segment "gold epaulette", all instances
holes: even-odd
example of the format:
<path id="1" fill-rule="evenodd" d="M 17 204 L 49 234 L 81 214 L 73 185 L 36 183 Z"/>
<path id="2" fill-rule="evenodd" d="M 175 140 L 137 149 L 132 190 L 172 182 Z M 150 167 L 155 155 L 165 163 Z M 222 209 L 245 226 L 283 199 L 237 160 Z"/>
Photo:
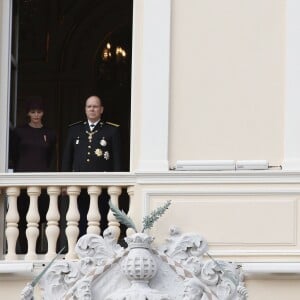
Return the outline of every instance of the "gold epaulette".
<path id="1" fill-rule="evenodd" d="M 121 125 L 110 122 L 105 122 L 108 124 L 113 126 L 118 127 Z"/>
<path id="2" fill-rule="evenodd" d="M 79 121 L 68 125 L 68 127 L 69 127 L 82 123 L 84 121 Z"/>

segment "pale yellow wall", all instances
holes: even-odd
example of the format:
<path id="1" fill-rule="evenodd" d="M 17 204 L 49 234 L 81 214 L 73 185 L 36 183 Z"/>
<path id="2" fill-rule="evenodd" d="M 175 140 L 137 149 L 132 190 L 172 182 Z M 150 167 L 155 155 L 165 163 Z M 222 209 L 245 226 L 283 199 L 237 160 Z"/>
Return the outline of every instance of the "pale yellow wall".
<path id="1" fill-rule="evenodd" d="M 0 278 L 0 299 L 3 300 L 20 300 L 21 293 L 26 284 L 32 280 L 33 279 L 25 278 L 27 279 L 18 278 L 18 276 L 15 276 L 15 278 L 11 275 L 12 276 L 7 276 L 7 279 L 1 278 L 1 275 Z M 34 290 L 34 298 L 37 300 L 41 299 L 39 291 L 39 287 L 37 286 Z"/>
<path id="2" fill-rule="evenodd" d="M 4 300 L 5 299 L 14 300 L 18 300 L 20 299 L 20 295 L 22 290 L 26 284 L 26 282 L 27 281 L 10 279 L 11 280 L 1 280 L 0 283 L 0 298 Z"/>
<path id="3" fill-rule="evenodd" d="M 300 213 L 300 195 L 299 184 L 263 183 L 264 177 L 258 177 L 251 182 L 243 183 L 237 181 L 233 183 L 206 183 L 205 181 L 191 184 L 176 182 L 170 184 L 136 185 L 132 204 L 135 210 L 131 212 L 132 219 L 140 230 L 142 226 L 142 216 L 149 213 L 164 204 L 167 200 L 171 200 L 171 206 L 161 218 L 156 222 L 151 230 L 151 234 L 155 237 L 155 243 L 162 244 L 169 235 L 169 230 L 172 226 L 176 226 L 184 233 L 194 232 L 202 235 L 208 242 L 210 252 L 219 258 L 242 262 L 300 262 L 300 226 L 298 221 Z"/>
<path id="4" fill-rule="evenodd" d="M 254 258 L 255 261 L 267 259 L 265 256 L 260 258 L 260 251 L 269 251 L 269 260 L 272 260 L 272 251 L 277 250 L 300 249 L 300 244 L 297 243 L 299 229 L 297 225 L 297 209 L 299 196 L 277 195 L 279 196 L 260 195 L 254 194 L 244 195 L 224 190 L 222 194 L 216 195 L 203 192 L 202 187 L 195 188 L 189 187 L 183 187 L 178 189 L 179 195 L 172 195 L 172 189 L 167 188 L 161 193 L 162 189 L 155 195 L 151 197 L 150 204 L 154 210 L 155 206 L 163 205 L 168 199 L 172 199 L 172 205 L 169 210 L 160 222 L 155 225 L 154 229 L 156 240 L 165 239 L 171 226 L 175 225 L 185 232 L 197 232 L 205 236 L 209 243 L 212 250 L 219 250 L 221 253 L 227 250 L 234 249 L 236 254 L 244 251 L 258 251 Z M 281 260 L 288 260 L 288 254 L 285 258 L 280 257 Z M 252 259 L 247 256 L 247 260 Z M 292 256 L 291 260 L 296 259 Z"/>
<path id="5" fill-rule="evenodd" d="M 254 300 L 298 300 L 300 291 L 300 280 L 298 279 L 290 280 L 292 279 L 285 279 L 281 279 L 275 280 L 247 280 L 247 287 L 249 294 L 249 300 L 253 299 Z"/>
<path id="6" fill-rule="evenodd" d="M 282 157 L 283 121 L 283 92 L 284 7 L 285 1 L 275 0 L 173 0 L 172 25 L 170 144 L 170 157 L 173 162 L 178 159 L 249 159 L 266 158 L 275 164 L 281 162 Z M 151 210 L 168 200 L 172 199 L 172 206 L 153 229 L 158 242 L 165 238 L 169 225 L 178 225 L 186 232 L 192 231 L 200 233 L 211 242 L 210 248 L 218 252 L 236 250 L 254 251 L 250 257 L 234 256 L 245 261 L 299 261 L 299 256 L 295 256 L 300 248 L 300 229 L 297 219 L 300 214 L 299 193 L 291 194 L 291 189 L 299 186 L 282 186 L 278 194 L 272 188 L 279 188 L 277 183 L 263 186 L 257 181 L 252 185 L 247 184 L 241 185 L 176 184 L 170 185 L 156 184 L 137 187 L 133 215 L 134 221 L 141 227 L 141 213 L 147 204 Z M 260 300 L 299 299 L 300 280 L 257 280 L 246 280 L 250 299 Z M 12 280 L 6 281 L 0 280 L 0 299 L 19 299 L 20 292 L 28 280 Z M 140 87 L 137 83 L 134 92 L 135 110 L 132 115 L 137 125 L 139 120 L 139 107 Z M 141 47 L 141 28 L 135 28 L 138 35 L 136 46 Z M 141 72 L 140 57 L 137 51 L 137 77 Z M 138 125 L 132 133 L 138 141 L 140 133 Z M 283 252 L 285 256 L 272 255 L 272 251 L 276 249 Z M 138 146 L 132 156 L 134 164 L 139 150 Z M 142 18 L 142 14 L 137 14 L 137 18 Z"/>
<path id="7" fill-rule="evenodd" d="M 213 0 L 174 0 L 172 9 L 171 78 L 170 141 L 170 163 L 184 159 L 266 159 L 276 165 L 281 163 L 283 158 L 284 72 L 284 29 L 285 1 L 279 0 Z"/>
<path id="8" fill-rule="evenodd" d="M 0 277 L 0 299 L 3 300 L 20 300 L 20 296 L 23 289 L 26 285 L 26 284 L 32 280 L 33 279 L 26 278 L 28 279 L 23 279 L 18 276 L 19 275 L 14 275 L 10 274 L 10 276 L 5 276 L 8 278 L 6 279 Z M 41 297 L 37 286 L 34 291 L 34 298 L 38 300 L 42 298 Z"/>

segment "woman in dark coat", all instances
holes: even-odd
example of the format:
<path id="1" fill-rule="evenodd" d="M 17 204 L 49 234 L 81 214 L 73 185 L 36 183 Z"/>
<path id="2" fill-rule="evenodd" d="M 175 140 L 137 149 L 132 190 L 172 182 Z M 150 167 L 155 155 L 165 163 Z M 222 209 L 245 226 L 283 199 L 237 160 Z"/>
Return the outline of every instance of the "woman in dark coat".
<path id="1" fill-rule="evenodd" d="M 12 133 L 10 154 L 12 166 L 14 172 L 44 172 L 55 171 L 55 168 L 53 168 L 56 151 L 56 136 L 55 131 L 48 128 L 43 125 L 42 119 L 44 115 L 44 111 L 43 100 L 39 97 L 30 97 L 27 102 L 27 115 L 29 119 L 28 123 L 22 126 L 15 128 Z M 19 242 L 16 250 L 20 253 L 27 253 L 27 248 L 26 227 L 27 229 L 26 215 L 28 211 L 29 203 L 29 198 L 25 190 L 22 190 L 18 200 L 18 209 L 20 217 L 19 226 Z M 39 199 L 40 227 L 40 237 L 38 241 L 38 245 L 37 252 L 45 252 L 45 238 L 46 216 L 49 204 L 49 199 L 44 189 Z"/>
<path id="2" fill-rule="evenodd" d="M 55 155 L 56 143 L 56 135 L 54 131 L 44 126 L 42 120 L 44 114 L 43 101 L 39 98 L 31 98 L 27 105 L 27 114 L 29 118 L 29 122 L 26 124 L 13 130 L 12 143 L 12 161 L 14 172 L 47 172 L 51 171 Z"/>

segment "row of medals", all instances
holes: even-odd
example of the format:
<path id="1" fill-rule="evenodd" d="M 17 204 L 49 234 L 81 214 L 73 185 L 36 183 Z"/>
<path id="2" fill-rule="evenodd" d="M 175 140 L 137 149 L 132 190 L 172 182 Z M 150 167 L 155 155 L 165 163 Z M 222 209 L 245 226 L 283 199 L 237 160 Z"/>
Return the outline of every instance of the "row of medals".
<path id="1" fill-rule="evenodd" d="M 104 158 L 104 159 L 108 160 L 109 158 L 109 153 L 108 151 L 104 151 L 104 154 L 102 150 L 103 149 L 97 148 L 94 152 L 96 156 L 101 157 L 103 154 Z M 93 135 L 99 131 L 96 130 L 92 132 L 85 131 L 88 135 L 88 139 L 90 144 L 92 141 Z M 103 136 L 102 138 L 99 143 L 100 143 L 101 146 L 104 147 L 108 144 Z M 79 137 L 77 137 L 76 144 L 79 144 Z"/>

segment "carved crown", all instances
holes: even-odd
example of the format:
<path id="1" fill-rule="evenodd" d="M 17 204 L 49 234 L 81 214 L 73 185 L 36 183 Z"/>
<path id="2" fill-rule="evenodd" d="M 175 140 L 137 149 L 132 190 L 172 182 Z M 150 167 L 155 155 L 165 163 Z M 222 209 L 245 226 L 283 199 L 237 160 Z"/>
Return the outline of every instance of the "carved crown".
<path id="1" fill-rule="evenodd" d="M 126 238 L 125 239 L 125 240 L 128 245 L 129 249 L 136 248 L 142 248 L 149 249 L 151 246 L 152 241 L 153 243 L 154 238 L 144 233 L 136 233 Z"/>

